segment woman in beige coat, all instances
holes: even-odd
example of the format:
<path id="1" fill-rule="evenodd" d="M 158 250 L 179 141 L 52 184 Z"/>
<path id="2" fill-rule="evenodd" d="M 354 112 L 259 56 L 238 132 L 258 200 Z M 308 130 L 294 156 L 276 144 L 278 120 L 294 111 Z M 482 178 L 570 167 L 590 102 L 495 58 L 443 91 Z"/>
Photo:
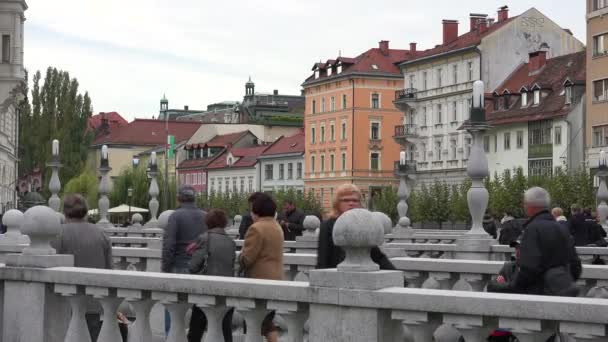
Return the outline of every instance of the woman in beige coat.
<path id="1" fill-rule="evenodd" d="M 262 193 L 256 193 L 252 195 L 252 218 L 254 222 L 247 231 L 239 260 L 246 277 L 258 279 L 283 280 L 283 246 L 284 238 L 282 229 L 275 219 L 276 209 L 276 204 L 270 196 Z M 271 342 L 278 341 L 278 334 L 272 322 L 274 315 L 274 311 L 264 319 L 262 326 L 262 334 Z"/>

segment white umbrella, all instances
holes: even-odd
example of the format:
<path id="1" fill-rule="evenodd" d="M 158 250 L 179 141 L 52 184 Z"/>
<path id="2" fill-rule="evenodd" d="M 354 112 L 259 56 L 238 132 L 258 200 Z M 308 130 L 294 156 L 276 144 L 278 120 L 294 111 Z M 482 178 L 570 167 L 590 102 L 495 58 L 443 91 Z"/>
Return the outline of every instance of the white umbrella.
<path id="1" fill-rule="evenodd" d="M 122 204 L 118 206 L 108 210 L 108 213 L 129 213 L 129 211 L 132 213 L 146 213 L 150 210 L 133 206 L 130 206 L 126 204 Z"/>

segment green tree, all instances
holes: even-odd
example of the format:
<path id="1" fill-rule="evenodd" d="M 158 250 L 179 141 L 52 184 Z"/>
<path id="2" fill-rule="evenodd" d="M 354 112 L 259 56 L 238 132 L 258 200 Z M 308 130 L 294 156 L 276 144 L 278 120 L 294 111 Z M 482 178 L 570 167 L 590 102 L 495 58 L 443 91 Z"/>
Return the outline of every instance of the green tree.
<path id="1" fill-rule="evenodd" d="M 397 205 L 400 200 L 397 193 L 397 188 L 393 187 L 385 187 L 379 194 L 374 197 L 374 201 L 373 205 L 375 211 L 379 211 L 384 213 L 390 217 L 394 224 L 396 224 L 399 217 L 397 209 Z"/>
<path id="2" fill-rule="evenodd" d="M 150 199 L 149 192 L 150 181 L 147 176 L 146 169 L 142 166 L 135 168 L 127 167 L 122 170 L 118 177 L 114 178 L 112 191 L 109 195 L 110 202 L 110 206 L 117 206 L 121 204 L 129 204 L 128 189 L 132 187 L 133 193 L 130 204 L 137 207 L 148 208 Z M 169 189 L 170 192 L 168 197 L 169 205 L 165 206 L 163 193 L 164 191 L 162 185 L 164 181 L 162 169 L 159 168 L 157 179 L 160 192 L 157 198 L 159 202 L 159 208 L 176 208 L 175 180 L 170 180 Z"/>
<path id="3" fill-rule="evenodd" d="M 431 200 L 429 208 L 430 216 L 431 221 L 439 224 L 440 228 L 442 227 L 442 224 L 448 220 L 450 216 L 450 208 L 448 204 L 449 198 L 449 190 L 448 185 L 444 182 L 440 182 L 436 179 L 429 191 Z"/>
<path id="4" fill-rule="evenodd" d="M 95 172 L 89 169 L 85 169 L 80 175 L 69 180 L 64 189 L 64 194 L 77 193 L 81 194 L 87 199 L 88 205 L 90 209 L 97 208 L 98 190 L 98 181 Z"/>

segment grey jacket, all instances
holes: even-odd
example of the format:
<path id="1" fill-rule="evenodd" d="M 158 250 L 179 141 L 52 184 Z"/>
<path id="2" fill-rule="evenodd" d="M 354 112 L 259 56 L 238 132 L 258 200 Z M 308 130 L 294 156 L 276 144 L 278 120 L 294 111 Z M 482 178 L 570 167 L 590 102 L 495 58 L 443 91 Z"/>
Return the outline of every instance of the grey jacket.
<path id="1" fill-rule="evenodd" d="M 192 203 L 182 203 L 180 207 L 169 217 L 168 224 L 164 232 L 162 254 L 161 271 L 168 273 L 175 269 L 179 270 L 184 269 L 188 269 L 190 257 L 186 252 L 186 248 L 190 243 L 195 241 L 197 237 L 207 231 L 207 227 L 205 221 L 206 213 L 202 210 L 198 208 Z"/>
<path id="2" fill-rule="evenodd" d="M 191 274 L 200 274 L 220 276 L 234 276 L 234 271 L 236 251 L 236 245 L 232 238 L 225 234 L 224 228 L 214 228 L 201 235 L 197 241 L 197 248 L 192 256 L 189 269 Z M 206 261 L 206 272 L 202 271 Z"/>
<path id="3" fill-rule="evenodd" d="M 77 222 L 69 222 L 62 225 L 62 229 L 60 234 L 51 244 L 56 250 L 58 254 L 70 254 L 74 256 L 74 266 L 77 267 L 112 269 L 112 252 L 110 240 L 105 234 L 102 228 L 84 221 Z"/>

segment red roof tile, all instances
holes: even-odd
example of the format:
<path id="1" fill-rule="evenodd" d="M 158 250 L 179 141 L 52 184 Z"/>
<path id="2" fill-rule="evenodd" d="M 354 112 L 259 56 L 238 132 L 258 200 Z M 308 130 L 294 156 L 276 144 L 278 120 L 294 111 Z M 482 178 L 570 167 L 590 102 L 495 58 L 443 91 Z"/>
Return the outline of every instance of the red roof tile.
<path id="1" fill-rule="evenodd" d="M 104 119 L 108 121 L 110 128 L 129 124 L 119 113 L 115 112 L 109 112 L 105 113 L 101 112 L 101 113 L 91 116 L 88 120 L 88 128 L 94 130 L 98 129 L 101 125 Z"/>
<path id="2" fill-rule="evenodd" d="M 193 159 L 185 160 L 180 163 L 177 168 L 180 169 L 199 168 L 203 168 L 205 167 L 215 159 L 215 157 L 211 157 L 213 158 L 199 159 Z"/>
<path id="3" fill-rule="evenodd" d="M 486 101 L 487 119 L 493 125 L 507 124 L 518 122 L 525 122 L 564 116 L 570 112 L 571 106 L 567 105 L 563 93 L 565 80 L 569 80 L 574 83 L 584 85 L 585 79 L 585 51 L 562 56 L 546 60 L 546 65 L 539 71 L 530 75 L 527 63 L 521 65 L 495 92 L 502 96 L 505 89 L 511 94 L 519 95 L 521 87 L 526 87 L 529 91 L 537 83 L 547 95 L 541 98 L 539 105 L 534 106 L 531 104 L 533 100 L 532 96 L 528 96 L 528 107 L 521 108 L 521 100 L 519 96 L 510 103 L 509 110 L 501 106 L 499 110 L 495 111 L 492 100 L 498 100 L 498 97 L 489 97 L 491 101 Z"/>
<path id="4" fill-rule="evenodd" d="M 249 131 L 244 131 L 227 134 L 221 135 L 217 135 L 210 140 L 204 145 L 211 147 L 224 147 L 228 145 L 229 144 L 233 144 L 239 140 L 239 139 L 248 134 Z"/>
<path id="5" fill-rule="evenodd" d="M 305 134 L 302 130 L 301 132 L 292 136 L 286 137 L 281 137 L 271 145 L 268 149 L 264 151 L 263 156 L 268 156 L 281 154 L 294 153 L 304 153 L 305 149 Z"/>
<path id="6" fill-rule="evenodd" d="M 153 146 L 165 144 L 166 142 L 165 121 L 161 120 L 145 119 L 136 119 L 126 125 L 117 127 L 105 135 L 100 136 L 95 139 L 92 145 L 111 144 L 144 145 L 151 145 Z M 168 128 L 169 134 L 175 136 L 175 141 L 181 141 L 188 140 L 199 128 L 202 124 L 200 122 L 180 121 L 168 121 Z"/>
<path id="7" fill-rule="evenodd" d="M 257 158 L 270 146 L 264 145 L 265 146 L 260 146 L 240 148 L 235 148 L 225 151 L 220 155 L 211 163 L 209 164 L 207 168 L 210 169 L 235 168 L 240 167 L 253 167 L 257 162 Z M 231 152 L 233 156 L 239 158 L 232 166 L 228 166 L 227 161 L 227 152 Z"/>
<path id="8" fill-rule="evenodd" d="M 453 41 L 446 44 L 439 45 L 434 48 L 418 52 L 415 57 L 408 59 L 410 60 L 405 59 L 399 62 L 409 62 L 428 57 L 448 52 L 476 46 L 480 44 L 482 38 L 496 31 L 504 26 L 514 20 L 518 16 L 514 16 L 500 22 L 497 22 L 487 28 L 485 32 L 481 33 L 477 30 L 468 32 L 460 36 Z"/>

